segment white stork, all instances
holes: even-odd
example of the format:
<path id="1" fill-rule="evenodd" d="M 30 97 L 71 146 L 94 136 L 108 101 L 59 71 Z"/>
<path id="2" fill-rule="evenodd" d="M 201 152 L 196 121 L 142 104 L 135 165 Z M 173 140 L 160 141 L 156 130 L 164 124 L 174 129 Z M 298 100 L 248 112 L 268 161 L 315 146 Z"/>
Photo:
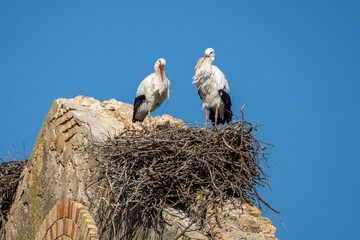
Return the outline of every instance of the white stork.
<path id="1" fill-rule="evenodd" d="M 148 114 L 149 125 L 151 125 L 151 116 L 150 112 L 152 112 L 156 109 L 159 108 L 165 99 L 170 97 L 170 82 L 165 75 L 164 67 L 166 63 L 165 59 L 161 58 L 156 61 L 154 66 L 155 72 L 146 77 L 140 84 L 137 90 L 134 105 L 133 117 L 132 122 L 140 121 L 141 123 L 145 118 Z"/>
<path id="2" fill-rule="evenodd" d="M 202 108 L 205 108 L 205 114 L 206 112 L 205 121 L 205 127 L 207 127 L 208 117 L 207 111 L 210 110 L 210 119 L 215 126 L 219 123 L 224 124 L 225 122 L 229 123 L 232 119 L 231 102 L 229 85 L 225 76 L 219 68 L 212 64 L 215 58 L 215 51 L 211 48 L 206 49 L 204 57 L 199 59 L 195 67 L 196 71 L 193 78 L 199 95 L 202 101 Z"/>

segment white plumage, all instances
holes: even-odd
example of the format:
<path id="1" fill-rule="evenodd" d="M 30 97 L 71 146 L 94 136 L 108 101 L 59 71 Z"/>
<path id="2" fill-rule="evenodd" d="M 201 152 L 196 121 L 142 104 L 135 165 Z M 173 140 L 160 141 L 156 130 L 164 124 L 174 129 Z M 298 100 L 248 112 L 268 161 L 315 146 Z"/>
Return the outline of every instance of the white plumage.
<path id="1" fill-rule="evenodd" d="M 133 122 L 139 121 L 143 121 L 148 113 L 149 116 L 149 123 L 150 121 L 150 113 L 159 108 L 165 99 L 170 97 L 170 82 L 166 76 L 163 69 L 166 64 L 165 59 L 161 58 L 156 61 L 154 66 L 155 72 L 146 77 L 140 84 L 138 88 L 136 93 L 136 97 L 134 103 Z"/>
<path id="2" fill-rule="evenodd" d="M 215 124 L 228 122 L 229 123 L 232 119 L 231 104 L 230 91 L 229 86 L 227 80 L 225 76 L 220 69 L 212 64 L 215 58 L 215 52 L 213 48 L 208 48 L 205 52 L 205 56 L 199 59 L 197 64 L 195 68 L 196 70 L 193 83 L 195 84 L 199 94 L 202 101 L 202 107 L 205 108 L 206 115 L 205 120 L 207 126 L 208 118 L 207 110 L 210 110 L 210 120 Z"/>

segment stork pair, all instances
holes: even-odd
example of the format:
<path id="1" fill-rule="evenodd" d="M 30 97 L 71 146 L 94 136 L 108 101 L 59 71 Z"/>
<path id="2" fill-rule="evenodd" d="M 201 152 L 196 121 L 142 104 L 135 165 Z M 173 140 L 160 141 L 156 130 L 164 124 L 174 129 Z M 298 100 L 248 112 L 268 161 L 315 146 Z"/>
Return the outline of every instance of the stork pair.
<path id="1" fill-rule="evenodd" d="M 207 127 L 209 117 L 215 127 L 218 123 L 223 124 L 226 122 L 229 123 L 232 119 L 230 92 L 229 86 L 226 77 L 219 68 L 212 64 L 215 58 L 215 51 L 211 48 L 206 49 L 204 57 L 199 59 L 195 67 L 196 71 L 193 79 L 202 102 L 202 107 L 205 108 L 205 127 Z M 133 122 L 139 121 L 143 121 L 147 114 L 150 126 L 151 124 L 151 113 L 159 107 L 165 99 L 170 97 L 170 82 L 165 74 L 164 67 L 166 63 L 165 59 L 161 58 L 156 61 L 154 66 L 155 72 L 151 74 L 142 81 L 137 90 L 134 103 Z M 208 116 L 208 109 L 210 112 L 210 116 Z"/>

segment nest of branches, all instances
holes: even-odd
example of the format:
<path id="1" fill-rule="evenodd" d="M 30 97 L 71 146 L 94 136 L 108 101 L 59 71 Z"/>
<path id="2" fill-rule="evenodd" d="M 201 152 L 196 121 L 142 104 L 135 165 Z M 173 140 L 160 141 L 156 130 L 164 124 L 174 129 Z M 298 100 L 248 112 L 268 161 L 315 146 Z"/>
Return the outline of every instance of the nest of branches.
<path id="1" fill-rule="evenodd" d="M 267 174 L 262 170 L 266 165 L 268 154 L 265 150 L 271 144 L 265 143 L 255 138 L 253 134 L 257 127 L 242 119 L 225 126 L 215 127 L 205 130 L 195 126 L 173 125 L 163 125 L 153 129 L 127 130 L 115 138 L 109 140 L 93 149 L 92 154 L 100 163 L 100 179 L 104 181 L 109 194 L 106 196 L 107 210 L 112 212 L 111 225 L 123 226 L 123 222 L 129 222 L 129 216 L 136 217 L 136 225 L 156 225 L 161 217 L 162 211 L 166 208 L 175 207 L 184 211 L 193 219 L 200 219 L 209 204 L 221 206 L 228 199 L 237 199 L 244 203 L 254 204 L 260 207 L 265 206 L 276 212 L 260 195 L 258 188 L 270 187 Z M 135 226 L 133 222 L 127 225 Z M 202 208 L 201 212 L 195 210 Z"/>
<path id="2" fill-rule="evenodd" d="M 19 153 L 21 158 L 25 160 L 17 160 L 18 157 L 13 156 L 1 157 L 0 160 L 0 239 L 5 239 L 5 224 L 7 220 L 7 215 L 14 200 L 17 188 L 20 178 L 22 172 L 27 160 L 26 161 L 27 156 Z"/>

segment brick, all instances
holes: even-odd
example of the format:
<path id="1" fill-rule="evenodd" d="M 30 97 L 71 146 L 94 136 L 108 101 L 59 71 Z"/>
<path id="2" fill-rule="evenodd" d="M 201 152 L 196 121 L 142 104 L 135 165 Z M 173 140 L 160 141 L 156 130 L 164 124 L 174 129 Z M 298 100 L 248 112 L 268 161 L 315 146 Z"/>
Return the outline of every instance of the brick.
<path id="1" fill-rule="evenodd" d="M 72 223 L 72 226 L 70 235 L 72 239 L 73 239 L 75 231 L 76 225 L 73 221 Z"/>
<path id="2" fill-rule="evenodd" d="M 67 205 L 68 201 L 63 201 L 64 210 L 63 217 L 65 218 L 67 214 Z"/>
<path id="3" fill-rule="evenodd" d="M 67 230 L 66 234 L 69 236 L 71 236 L 72 229 L 73 225 L 73 221 L 69 219 L 67 219 Z"/>
<path id="4" fill-rule="evenodd" d="M 57 228 L 58 232 L 58 237 L 60 237 L 62 235 L 63 231 L 63 219 L 61 219 L 57 221 L 58 225 L 58 230 Z"/>
<path id="5" fill-rule="evenodd" d="M 88 228 L 92 229 L 97 230 L 97 228 L 94 222 L 92 221 L 90 223 L 88 223 Z M 91 219 L 92 220 L 92 219 Z"/>
<path id="6" fill-rule="evenodd" d="M 80 232 L 77 226 L 75 229 L 75 230 L 73 239 L 76 240 L 80 239 L 81 235 L 80 236 Z"/>
<path id="7" fill-rule="evenodd" d="M 86 223 L 84 221 L 80 221 L 80 231 L 83 236 L 86 237 L 88 228 L 87 227 Z"/>
<path id="8" fill-rule="evenodd" d="M 62 228 L 60 228 L 61 234 L 64 234 L 66 231 L 66 219 L 64 218 L 62 219 L 61 220 L 62 224 Z"/>
<path id="9" fill-rule="evenodd" d="M 93 223 L 93 220 L 90 214 L 87 212 L 88 213 L 84 214 L 84 220 L 86 223 L 86 224 L 90 225 L 89 224 Z"/>
<path id="10" fill-rule="evenodd" d="M 65 216 L 69 218 L 71 217 L 69 217 L 70 215 L 71 205 L 71 201 L 67 201 L 67 206 L 66 210 L 67 208 L 66 215 Z"/>
<path id="11" fill-rule="evenodd" d="M 69 219 L 65 218 L 62 220 L 64 220 L 63 233 L 64 234 L 70 236 L 71 228 L 71 221 Z"/>
<path id="12" fill-rule="evenodd" d="M 90 235 L 91 237 L 90 233 L 90 229 L 88 228 L 86 228 L 86 234 L 84 235 L 85 237 L 85 239 L 90 239 Z"/>
<path id="13" fill-rule="evenodd" d="M 64 202 L 63 202 L 57 205 L 57 218 L 58 220 L 64 217 Z"/>
<path id="14" fill-rule="evenodd" d="M 88 239 L 91 235 L 90 234 L 92 230 L 91 226 L 92 227 L 91 223 L 92 225 L 92 219 L 90 215 L 85 215 L 84 222 L 84 223 L 86 226 L 86 234 L 84 234 Z M 93 226 L 93 227 L 97 228 L 94 226 Z"/>
<path id="15" fill-rule="evenodd" d="M 64 207 L 64 212 L 63 217 L 67 217 L 68 203 L 68 201 L 63 201 Z"/>
<path id="16" fill-rule="evenodd" d="M 84 224 L 82 222 L 84 222 L 85 224 L 85 218 L 88 214 L 88 213 L 87 209 L 82 209 L 79 214 L 79 220 L 77 220 L 81 222 L 80 224 Z"/>
<path id="17" fill-rule="evenodd" d="M 69 219 L 72 219 L 73 215 L 72 216 L 73 212 L 73 207 L 75 203 L 76 202 L 70 201 L 70 203 L 68 211 L 68 215 Z"/>
<path id="18" fill-rule="evenodd" d="M 85 209 L 87 208 L 85 207 L 78 207 L 76 212 L 75 223 L 79 224 L 78 221 L 79 223 L 80 213 L 80 212 L 84 210 Z"/>
<path id="19" fill-rule="evenodd" d="M 89 232 L 89 236 L 92 237 L 97 237 L 98 236 L 97 231 L 96 229 L 90 229 Z"/>
<path id="20" fill-rule="evenodd" d="M 78 207 L 78 203 L 77 202 L 73 202 L 75 203 L 72 205 L 72 210 L 71 217 L 72 215 L 71 219 L 75 222 L 76 215 Z"/>
<path id="21" fill-rule="evenodd" d="M 49 232 L 50 234 L 50 239 L 53 240 L 55 238 L 53 232 L 53 227 L 51 227 Z"/>

